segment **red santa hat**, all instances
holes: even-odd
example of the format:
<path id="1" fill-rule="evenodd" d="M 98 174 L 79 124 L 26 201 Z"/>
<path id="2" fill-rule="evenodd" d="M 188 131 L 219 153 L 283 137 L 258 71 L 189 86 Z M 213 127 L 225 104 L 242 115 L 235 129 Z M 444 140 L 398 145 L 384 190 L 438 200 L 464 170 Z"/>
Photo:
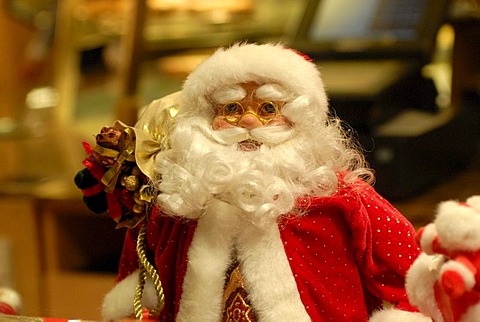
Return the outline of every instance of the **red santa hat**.
<path id="1" fill-rule="evenodd" d="M 218 49 L 215 53 L 200 64 L 189 76 L 185 82 L 182 93 L 183 108 L 197 113 L 209 110 L 208 96 L 221 86 L 252 81 L 259 83 L 274 82 L 291 91 L 297 96 L 308 98 L 309 109 L 315 109 L 312 114 L 323 118 L 327 115 L 328 105 L 323 83 L 319 72 L 314 63 L 306 56 L 286 47 L 281 44 L 236 44 L 230 47 Z"/>

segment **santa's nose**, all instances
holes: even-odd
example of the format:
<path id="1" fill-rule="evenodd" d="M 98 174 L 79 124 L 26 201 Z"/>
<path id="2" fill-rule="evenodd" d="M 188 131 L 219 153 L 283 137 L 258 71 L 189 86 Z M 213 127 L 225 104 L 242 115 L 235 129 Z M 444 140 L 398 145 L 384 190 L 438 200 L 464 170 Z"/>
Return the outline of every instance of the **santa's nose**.
<path id="1" fill-rule="evenodd" d="M 253 114 L 249 113 L 245 113 L 238 122 L 237 125 L 244 128 L 249 130 L 252 129 L 259 127 L 263 125 L 259 118 Z"/>

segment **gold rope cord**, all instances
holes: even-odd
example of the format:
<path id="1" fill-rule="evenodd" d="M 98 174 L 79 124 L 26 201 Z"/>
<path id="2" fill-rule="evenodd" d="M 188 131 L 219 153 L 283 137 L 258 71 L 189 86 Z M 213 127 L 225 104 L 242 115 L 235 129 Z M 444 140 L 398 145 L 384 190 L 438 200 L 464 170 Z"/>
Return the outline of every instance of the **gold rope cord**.
<path id="1" fill-rule="evenodd" d="M 143 292 L 147 274 L 151 277 L 154 285 L 157 297 L 157 306 L 149 313 L 152 315 L 159 315 L 164 307 L 165 300 L 162 285 L 158 273 L 148 260 L 146 255 L 145 244 L 147 225 L 147 220 L 144 220 L 138 235 L 136 248 L 139 259 L 139 264 L 140 268 L 139 275 L 139 280 L 136 288 L 134 302 L 134 309 L 135 319 L 142 320 L 142 303 Z"/>

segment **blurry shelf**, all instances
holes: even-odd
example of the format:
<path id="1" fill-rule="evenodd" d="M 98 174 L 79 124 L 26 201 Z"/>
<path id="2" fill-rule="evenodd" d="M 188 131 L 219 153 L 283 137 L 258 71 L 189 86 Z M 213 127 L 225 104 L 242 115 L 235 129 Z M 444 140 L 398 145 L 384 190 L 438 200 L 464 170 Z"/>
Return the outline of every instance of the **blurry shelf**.
<path id="1" fill-rule="evenodd" d="M 44 313 L 48 316 L 76 319 L 80 318 L 86 320 L 101 321 L 101 304 L 106 293 L 114 286 L 115 280 L 115 275 L 110 274 L 82 273 L 68 272 L 57 272 L 54 274 L 48 274 L 44 276 L 44 282 L 47 287 L 44 296 L 44 301 L 48 303 L 48 310 Z"/>
<path id="2" fill-rule="evenodd" d="M 41 253 L 39 250 L 39 230 L 35 214 L 33 201 L 30 198 L 18 196 L 4 196 L 0 195 L 0 235 L 4 240 L 8 240 L 11 246 L 10 268 L 12 273 L 13 283 L 11 286 L 19 292 L 23 301 L 23 305 L 22 314 L 37 316 L 41 314 L 42 306 L 41 294 L 42 290 L 40 285 L 41 277 Z"/>
<path id="3" fill-rule="evenodd" d="M 0 149 L 4 154 L 0 171 L 0 221 L 0 236 L 7 239 L 12 244 L 13 287 L 18 290 L 23 298 L 24 306 L 23 315 L 99 320 L 102 297 L 114 286 L 125 230 L 115 230 L 115 224 L 107 214 L 99 215 L 91 213 L 83 203 L 81 192 L 73 185 L 74 174 L 82 168 L 81 162 L 85 155 L 81 143 L 86 139 L 75 134 L 73 129 L 61 130 L 53 126 L 48 134 L 37 136 L 26 136 L 0 140 Z"/>
<path id="4" fill-rule="evenodd" d="M 65 318 L 77 318 L 99 320 L 102 301 L 104 296 L 115 285 L 117 267 L 123 242 L 124 230 L 114 230 L 115 225 L 108 215 L 101 215 L 90 213 L 81 200 L 61 200 L 41 199 L 37 203 L 38 214 L 42 224 L 42 241 L 45 260 L 43 273 L 44 281 L 44 308 L 49 316 L 59 316 Z"/>

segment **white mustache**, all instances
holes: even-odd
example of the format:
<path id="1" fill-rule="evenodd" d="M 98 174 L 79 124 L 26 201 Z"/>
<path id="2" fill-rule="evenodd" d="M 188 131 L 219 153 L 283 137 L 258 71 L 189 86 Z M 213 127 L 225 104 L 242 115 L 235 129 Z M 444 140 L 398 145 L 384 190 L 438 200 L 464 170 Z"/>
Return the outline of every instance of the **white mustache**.
<path id="1" fill-rule="evenodd" d="M 276 145 L 284 142 L 292 138 L 294 131 L 289 125 L 274 125 L 272 126 L 259 127 L 251 130 L 239 127 L 235 127 L 219 130 L 211 130 L 209 129 L 207 134 L 204 128 L 197 128 L 202 131 L 203 131 L 205 136 L 210 137 L 218 143 L 225 145 L 232 145 L 250 139 L 269 145 Z"/>
<path id="2" fill-rule="evenodd" d="M 287 125 L 275 125 L 273 126 L 260 127 L 250 131 L 251 137 L 252 139 L 265 144 L 274 146 L 285 142 L 291 139 L 294 135 L 294 130 L 291 126 Z"/>

